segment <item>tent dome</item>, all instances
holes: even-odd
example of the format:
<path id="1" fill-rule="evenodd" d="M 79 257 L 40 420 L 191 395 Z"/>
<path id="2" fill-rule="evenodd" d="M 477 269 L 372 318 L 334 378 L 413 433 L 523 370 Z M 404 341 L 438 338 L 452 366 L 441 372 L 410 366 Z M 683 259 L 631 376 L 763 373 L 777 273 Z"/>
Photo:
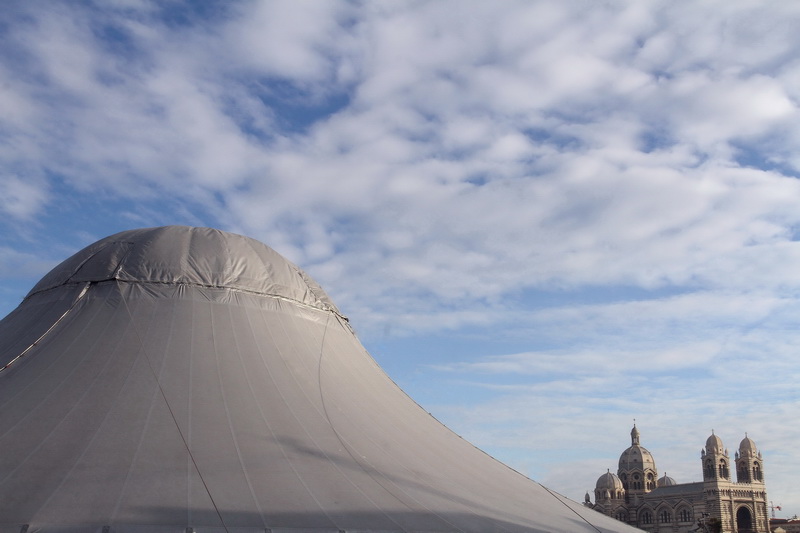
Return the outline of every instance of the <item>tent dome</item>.
<path id="1" fill-rule="evenodd" d="M 64 285 L 115 280 L 137 283 L 183 284 L 232 289 L 284 298 L 322 309 L 338 311 L 322 288 L 301 270 L 267 246 L 253 239 L 215 229 L 181 226 L 167 226 L 123 231 L 100 240 L 78 252 L 54 268 L 31 290 L 28 296 Z"/>
<path id="2" fill-rule="evenodd" d="M 324 291 L 309 276 L 268 247 L 252 239 L 212 229 L 172 226 L 126 231 L 98 241 L 56 266 L 0 325 L 0 532 L 36 531 L 40 533 L 118 533 L 314 531 L 481 533 L 487 531 L 522 533 L 551 531 L 620 532 L 636 530 L 549 490 L 494 459 L 449 430 L 407 396 L 372 359 Z"/>

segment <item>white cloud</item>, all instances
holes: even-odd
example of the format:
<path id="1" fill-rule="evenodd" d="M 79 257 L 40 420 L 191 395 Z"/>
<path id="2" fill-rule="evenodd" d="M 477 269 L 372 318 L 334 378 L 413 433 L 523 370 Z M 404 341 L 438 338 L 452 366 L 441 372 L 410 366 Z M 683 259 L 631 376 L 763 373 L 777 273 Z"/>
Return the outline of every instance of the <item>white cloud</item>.
<path id="1" fill-rule="evenodd" d="M 467 357 L 450 354 L 449 374 L 425 368 L 432 383 L 444 375 L 488 401 L 441 409 L 480 443 L 544 453 L 543 432 L 579 451 L 592 443 L 594 458 L 541 455 L 556 467 L 529 467 L 549 478 L 621 450 L 606 428 L 628 429 L 632 412 L 654 421 L 653 442 L 672 442 L 675 427 L 686 427 L 688 440 L 700 447 L 712 425 L 747 424 L 768 450 L 794 449 L 763 416 L 765 404 L 740 397 L 753 386 L 787 417 L 798 398 L 769 380 L 795 382 L 793 318 L 796 314 L 800 170 L 798 8 L 786 2 L 642 2 L 588 6 L 582 1 L 501 2 L 285 2 L 228 4 L 212 20 L 190 12 L 181 23 L 166 21 L 158 4 L 119 2 L 105 9 L 8 10 L 0 90 L 0 158 L 7 172 L 0 182 L 0 208 L 10 221 L 48 219 L 61 196 L 80 204 L 79 193 L 127 203 L 117 217 L 143 226 L 174 219 L 225 227 L 263 240 L 311 272 L 370 341 L 390 326 L 396 338 L 434 332 L 518 340 L 519 349 Z M 0 269 L 7 276 L 26 262 L 19 243 L 0 249 Z M 755 405 L 741 420 L 729 412 L 731 403 Z M 163 213 L 162 199 L 170 198 L 176 213 Z M 772 400 L 776 388 L 787 398 Z"/>
<path id="2" fill-rule="evenodd" d="M 41 179 L 31 176 L 5 175 L 0 177 L 0 211 L 13 218 L 25 220 L 33 218 L 43 207 L 47 203 L 49 196 L 46 185 Z"/>
<path id="3" fill-rule="evenodd" d="M 336 79 L 334 56 L 340 53 L 340 48 L 346 48 L 347 35 L 341 28 L 354 13 L 344 2 L 316 2 L 309 0 L 301 0 L 293 2 L 260 2 L 241 5 L 236 8 L 236 17 L 223 27 L 220 45 L 227 48 L 222 59 L 233 62 L 237 69 L 243 68 L 251 71 L 256 78 L 270 76 L 292 80 L 296 83 L 317 83 Z"/>

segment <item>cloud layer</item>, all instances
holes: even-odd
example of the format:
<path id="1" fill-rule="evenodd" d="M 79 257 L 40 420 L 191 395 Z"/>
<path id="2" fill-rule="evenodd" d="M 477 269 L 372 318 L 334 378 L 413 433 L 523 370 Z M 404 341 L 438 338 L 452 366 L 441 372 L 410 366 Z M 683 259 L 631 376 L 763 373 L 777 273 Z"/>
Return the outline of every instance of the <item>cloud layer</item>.
<path id="1" fill-rule="evenodd" d="M 800 83 L 800 8 L 784 2 L 611 2 L 590 5 L 576 1 L 221 2 L 187 8 L 169 3 L 131 0 L 99 4 L 14 5 L 0 14 L 0 214 L 0 274 L 6 311 L 24 294 L 19 279 L 33 283 L 52 264 L 99 237 L 127 227 L 180 223 L 218 226 L 258 238 L 294 260 L 321 282 L 352 321 L 366 343 L 398 362 L 398 382 L 420 391 L 420 401 L 459 431 L 558 490 L 578 500 L 623 448 L 634 416 L 651 451 L 680 455 L 682 482 L 700 475 L 690 456 L 715 426 L 733 448 L 747 430 L 768 456 L 768 483 L 792 514 L 799 512 L 797 434 L 785 425 L 799 405 L 795 356 L 799 261 Z"/>

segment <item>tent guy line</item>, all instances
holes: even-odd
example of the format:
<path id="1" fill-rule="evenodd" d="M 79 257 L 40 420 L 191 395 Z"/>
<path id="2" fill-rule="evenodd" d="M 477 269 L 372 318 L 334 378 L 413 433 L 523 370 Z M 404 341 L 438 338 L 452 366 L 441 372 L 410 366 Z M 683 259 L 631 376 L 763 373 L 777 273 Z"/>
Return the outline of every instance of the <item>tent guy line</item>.
<path id="1" fill-rule="evenodd" d="M 400 503 L 409 508 L 407 504 L 379 479 L 373 473 L 375 467 L 370 464 L 370 468 L 365 468 L 361 461 L 369 462 L 366 458 L 362 456 L 360 461 L 353 452 L 352 446 L 345 442 L 343 438 L 333 422 L 328 411 L 323 390 L 323 381 L 322 364 L 325 344 L 325 340 L 329 325 L 330 315 L 328 315 L 324 326 L 320 347 L 320 352 L 318 362 L 318 388 L 324 415 L 333 433 L 341 444 L 343 448 L 353 461 L 357 465 L 380 486 Z M 397 487 L 405 496 L 413 499 L 420 505 L 427 508 L 429 512 L 435 515 L 444 522 L 455 528 L 459 531 L 463 531 L 457 526 L 435 511 L 426 506 L 424 502 L 415 498 L 399 487 Z M 471 508 L 467 507 L 466 509 L 468 513 L 475 514 Z M 509 530 L 500 526 L 505 531 Z M 386 480 L 393 484 L 391 480 Z M 405 530 L 398 524 L 401 529 Z M 387 517 L 392 521 L 391 517 Z"/>
<path id="2" fill-rule="evenodd" d="M 318 388 L 321 404 L 325 418 L 332 431 L 344 450 L 350 457 L 354 463 L 360 466 L 360 468 L 388 493 L 395 497 L 401 504 L 405 505 L 401 498 L 398 498 L 386 485 L 376 478 L 370 470 L 364 467 L 354 454 L 350 446 L 346 443 L 334 424 L 328 411 L 327 404 L 323 390 L 323 378 L 322 365 L 325 349 L 325 341 L 329 326 L 331 313 L 327 314 L 320 344 L 320 349 L 317 367 Z M 399 524 L 390 517 L 384 513 L 387 518 L 398 526 L 401 530 L 405 531 L 402 525 Z M 363 494 L 370 500 L 369 495 Z"/>
<path id="3" fill-rule="evenodd" d="M 562 505 L 572 512 L 596 531 L 599 533 L 602 533 L 602 531 L 584 517 L 571 508 L 561 499 L 552 491 L 547 487 L 538 482 L 535 482 L 540 486 Z"/>

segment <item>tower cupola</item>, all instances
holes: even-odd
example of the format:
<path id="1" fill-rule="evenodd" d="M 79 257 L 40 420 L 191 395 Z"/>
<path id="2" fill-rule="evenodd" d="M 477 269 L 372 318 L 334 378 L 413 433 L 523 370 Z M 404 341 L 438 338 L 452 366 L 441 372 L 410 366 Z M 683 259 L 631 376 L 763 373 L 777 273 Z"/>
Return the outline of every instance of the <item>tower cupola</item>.
<path id="1" fill-rule="evenodd" d="M 707 453 L 712 454 L 719 454 L 723 453 L 724 447 L 723 443 L 720 437 L 714 434 L 712 429 L 712 435 L 708 437 L 705 448 Z"/>

